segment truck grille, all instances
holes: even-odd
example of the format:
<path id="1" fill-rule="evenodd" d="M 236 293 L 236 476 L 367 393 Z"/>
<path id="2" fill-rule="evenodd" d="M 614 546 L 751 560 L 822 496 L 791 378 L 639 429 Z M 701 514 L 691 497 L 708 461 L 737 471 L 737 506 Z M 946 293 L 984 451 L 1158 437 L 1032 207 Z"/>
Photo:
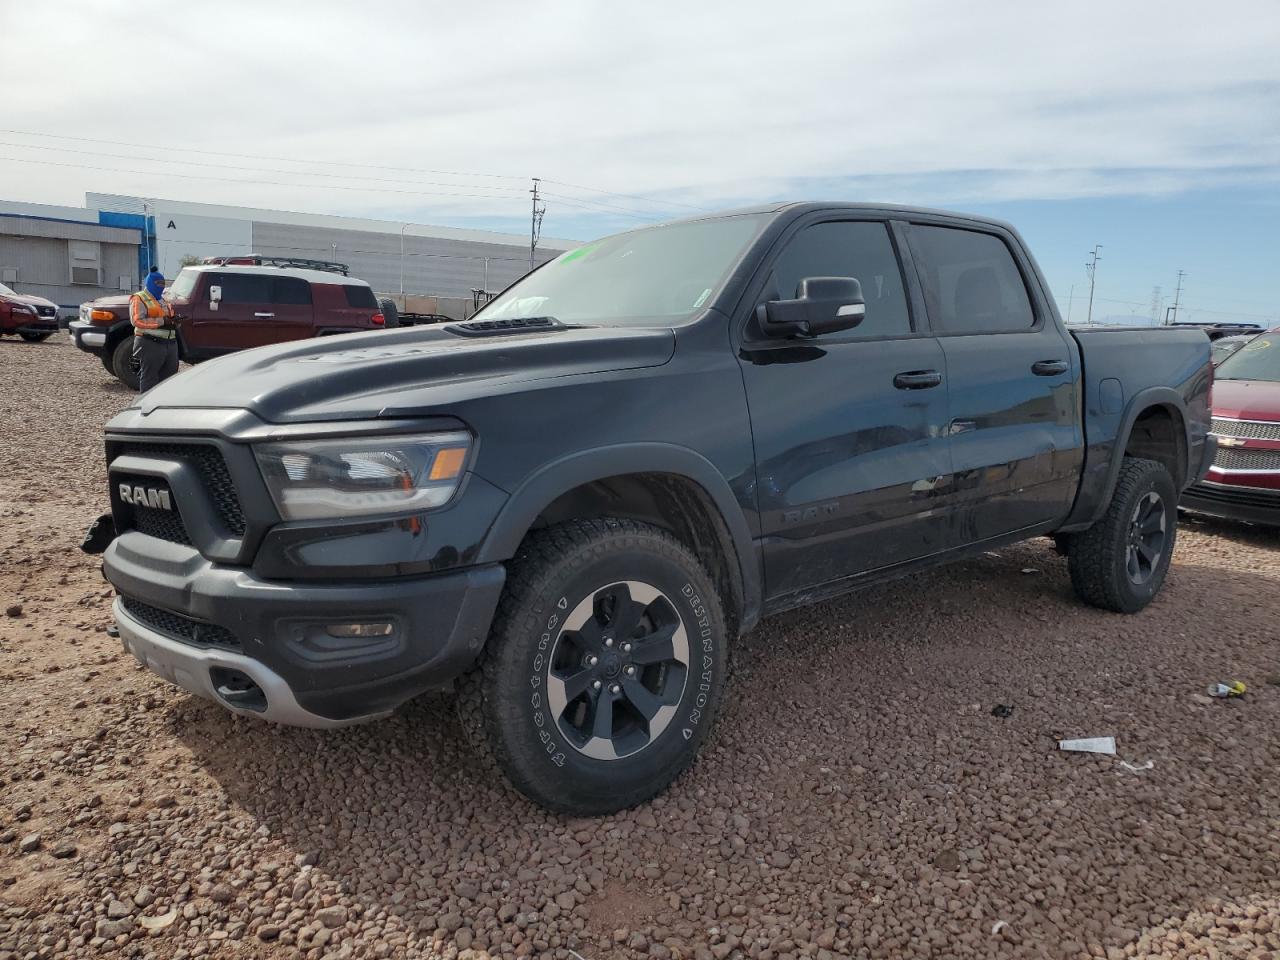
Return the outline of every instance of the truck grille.
<path id="1" fill-rule="evenodd" d="M 241 647 L 238 639 L 229 629 L 155 607 L 130 597 L 122 596 L 121 603 L 127 613 L 136 620 L 157 631 L 178 640 L 201 646 L 215 646 L 234 649 Z"/>
<path id="2" fill-rule="evenodd" d="M 132 507 L 134 529 L 147 535 L 179 544 L 192 545 L 181 515 L 176 509 L 170 510 L 154 509 L 142 506 Z M 149 486 L 162 490 L 167 490 L 166 486 L 148 478 Z"/>
<path id="3" fill-rule="evenodd" d="M 1228 485 L 1199 483 L 1188 488 L 1188 493 L 1195 498 L 1219 504 L 1237 504 L 1274 509 L 1280 514 L 1280 491 L 1264 491 Z"/>
<path id="4" fill-rule="evenodd" d="M 1280 471 L 1280 450 L 1250 450 L 1219 447 L 1213 464 L 1217 469 L 1227 470 L 1254 471 Z"/>
<path id="5" fill-rule="evenodd" d="M 199 473 L 214 503 L 217 515 L 228 530 L 235 536 L 243 536 L 246 528 L 244 516 L 234 483 L 220 451 L 213 446 L 197 444 L 155 443 L 125 443 L 118 448 L 117 455 L 128 454 L 145 458 L 157 456 L 184 461 L 193 465 Z M 174 542 L 189 543 L 188 538 Z M 173 539 L 170 535 L 162 539 Z M 181 533 L 186 536 L 185 527 Z"/>
<path id="6" fill-rule="evenodd" d="M 1280 440 L 1280 422 L 1258 422 L 1212 417 L 1211 431 L 1216 435 L 1246 439 L 1273 440 Z"/>

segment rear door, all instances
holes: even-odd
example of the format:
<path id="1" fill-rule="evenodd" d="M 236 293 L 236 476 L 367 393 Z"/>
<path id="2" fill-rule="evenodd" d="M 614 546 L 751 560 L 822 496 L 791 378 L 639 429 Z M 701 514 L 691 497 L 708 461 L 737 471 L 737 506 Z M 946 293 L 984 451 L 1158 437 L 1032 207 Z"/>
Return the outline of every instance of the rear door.
<path id="1" fill-rule="evenodd" d="M 949 383 L 951 456 L 955 472 L 952 545 L 959 546 L 1066 517 L 1074 500 L 1083 453 L 1080 425 L 1080 369 L 1075 345 L 1053 317 L 1032 266 L 1013 237 L 995 228 L 967 228 L 931 223 L 911 223 L 908 232 L 931 323 L 943 350 Z"/>
<path id="2" fill-rule="evenodd" d="M 739 353 L 747 393 L 756 453 L 756 481 L 768 596 L 774 599 L 825 583 L 935 553 L 945 547 L 945 517 L 941 509 L 950 467 L 946 429 L 948 414 L 944 353 L 924 324 L 919 297 L 904 280 L 893 233 L 886 222 L 874 219 L 823 221 L 806 224 L 786 240 L 751 305 L 793 297 L 802 278 L 829 276 L 854 277 L 860 281 L 866 302 L 866 318 L 857 328 L 812 338 L 776 339 L 763 335 L 754 316 L 748 321 Z"/>

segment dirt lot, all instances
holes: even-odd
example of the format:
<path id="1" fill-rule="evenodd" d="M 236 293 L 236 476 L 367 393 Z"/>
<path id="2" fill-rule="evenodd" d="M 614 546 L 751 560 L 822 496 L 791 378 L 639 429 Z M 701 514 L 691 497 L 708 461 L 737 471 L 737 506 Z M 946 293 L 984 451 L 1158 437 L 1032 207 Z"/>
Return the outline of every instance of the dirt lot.
<path id="1" fill-rule="evenodd" d="M 1084 608 L 1072 598 L 1063 563 L 1043 540 L 767 623 L 739 645 L 719 730 L 698 766 L 652 805 L 600 820 L 567 820 L 540 812 L 473 763 L 447 697 L 426 697 L 384 723 L 332 733 L 283 729 L 236 719 L 143 673 L 106 632 L 111 592 L 77 542 L 105 499 L 100 427 L 130 396 L 61 335 L 44 345 L 0 341 L 0 608 L 0 854 L 0 958 L 69 957 L 663 957 L 1280 956 L 1280 538 L 1228 523 L 1184 525 L 1169 583 L 1152 609 L 1129 619 Z M 1055 736 L 1116 735 L 1118 758 L 1058 753 Z M 1200 695 L 1210 681 L 1238 678 L 1250 687 L 1242 701 L 1209 701 Z"/>

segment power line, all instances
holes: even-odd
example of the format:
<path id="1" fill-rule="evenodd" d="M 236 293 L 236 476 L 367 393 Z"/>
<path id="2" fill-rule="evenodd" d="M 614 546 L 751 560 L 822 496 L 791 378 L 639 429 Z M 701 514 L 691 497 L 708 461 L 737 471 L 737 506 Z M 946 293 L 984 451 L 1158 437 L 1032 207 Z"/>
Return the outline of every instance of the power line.
<path id="1" fill-rule="evenodd" d="M 251 159 L 293 163 L 391 170 L 439 175 L 517 180 L 523 180 L 527 178 L 508 174 L 494 174 L 477 172 L 467 173 L 445 170 L 384 165 L 359 162 L 351 162 L 310 159 L 301 160 L 294 158 L 215 151 L 202 148 L 189 148 L 104 139 L 51 134 L 4 128 L 0 128 L 0 133 L 91 143 L 102 143 L 118 146 L 191 153 L 240 159 Z"/>
<path id="2" fill-rule="evenodd" d="M 102 167 L 94 165 L 0 156 L 0 161 L 6 161 L 39 165 L 133 174 L 150 177 L 164 177 L 241 184 L 296 187 L 300 184 L 279 181 L 186 174 L 164 171 L 149 171 L 120 168 Z M 399 190 L 375 187 L 347 186 L 332 184 L 307 184 L 301 185 L 314 189 L 383 193 L 418 196 L 438 196 L 501 200 L 508 201 L 514 197 L 501 194 L 482 194 L 458 192 Z"/>
<path id="3" fill-rule="evenodd" d="M 713 212 L 708 208 L 672 200 L 666 200 L 638 195 L 604 190 L 597 188 L 555 180 L 547 179 L 545 182 L 575 189 L 598 193 L 605 195 L 621 197 L 649 202 L 667 206 L 678 206 L 701 212 Z"/>
<path id="4" fill-rule="evenodd" d="M 10 141 L 0 141 L 1 146 L 54 151 L 58 152 L 161 164 L 177 164 L 188 166 L 206 167 L 218 170 L 231 170 L 334 179 L 429 186 L 454 187 L 509 191 L 514 197 L 522 193 L 518 188 L 475 184 L 370 177 L 357 174 L 339 174 L 209 163 L 194 160 L 157 158 L 126 154 L 118 154 L 43 145 L 18 143 Z"/>
<path id="5" fill-rule="evenodd" d="M 307 165 L 369 169 L 470 178 L 522 180 L 527 178 L 514 175 L 456 171 L 354 162 L 294 158 L 180 147 L 96 138 L 41 133 L 0 127 L 0 133 L 84 143 L 106 144 L 146 150 L 157 150 L 178 153 L 198 153 L 202 155 Z M 681 202 L 623 193 L 563 181 L 545 180 L 570 189 L 649 202 L 665 206 L 673 206 L 708 212 L 705 208 Z M 131 160 L 139 158 L 134 155 L 104 154 L 97 151 L 81 151 L 38 144 L 5 142 L 1 145 L 85 154 Z M 299 171 L 266 170 L 265 172 L 289 175 L 325 176 L 350 179 L 366 179 L 388 182 L 415 183 L 382 178 L 370 178 L 351 175 L 311 173 Z M 171 162 L 225 169 L 263 169 L 235 167 L 179 158 L 173 160 L 155 159 L 147 162 L 165 163 Z M 584 209 L 592 209 L 588 204 L 595 203 L 605 208 L 643 218 L 640 212 L 583 198 L 575 198 Z M 519 188 L 475 185 L 480 189 L 509 190 L 518 195 Z M 473 186 L 465 184 L 435 184 L 429 182 L 425 185 L 452 186 Z M 86 169 L 110 169 L 90 167 Z"/>

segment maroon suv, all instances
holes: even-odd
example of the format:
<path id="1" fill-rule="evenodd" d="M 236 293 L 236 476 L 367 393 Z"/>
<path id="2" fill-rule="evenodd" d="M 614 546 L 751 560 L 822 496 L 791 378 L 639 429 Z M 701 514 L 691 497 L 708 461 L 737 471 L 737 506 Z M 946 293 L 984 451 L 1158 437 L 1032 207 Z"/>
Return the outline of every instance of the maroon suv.
<path id="1" fill-rule="evenodd" d="M 235 351 L 307 338 L 382 328 L 387 323 L 371 287 L 364 281 L 347 276 L 343 265 L 308 261 L 278 260 L 254 256 L 213 260 L 183 268 L 164 295 L 173 304 L 178 321 L 179 358 L 190 364 Z M 129 320 L 129 295 L 101 298 L 81 305 L 80 318 L 69 326 L 77 347 L 100 357 L 107 370 L 133 389 L 137 389 L 137 371 L 132 355 L 133 330 Z"/>
<path id="2" fill-rule="evenodd" d="M 1205 480 L 1190 487 L 1181 498 L 1181 506 L 1194 511 L 1227 518 L 1280 526 L 1280 328 L 1254 338 L 1216 367 L 1212 398 L 1212 431 L 1218 438 L 1218 452 Z"/>
<path id="3" fill-rule="evenodd" d="M 15 334 L 30 342 L 43 341 L 58 330 L 57 314 L 58 310 L 56 303 L 38 296 L 19 294 L 4 284 L 0 284 L 0 335 Z"/>

